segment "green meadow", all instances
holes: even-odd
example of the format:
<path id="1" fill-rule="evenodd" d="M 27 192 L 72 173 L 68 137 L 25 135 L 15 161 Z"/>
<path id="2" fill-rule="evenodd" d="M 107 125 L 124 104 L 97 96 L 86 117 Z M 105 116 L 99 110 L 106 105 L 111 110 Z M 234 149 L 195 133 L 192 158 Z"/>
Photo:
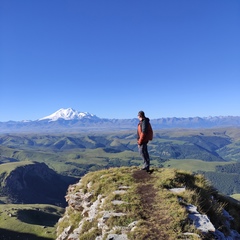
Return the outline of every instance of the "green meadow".
<path id="1" fill-rule="evenodd" d="M 22 237 L 26 236 L 26 239 L 56 239 L 56 225 L 60 217 L 64 213 L 64 209 L 53 205 L 31 204 L 0 204 L 0 233 L 2 232 L 1 230 L 4 229 L 8 234 L 12 236 L 11 240 L 12 239 L 19 239 L 25 239 Z"/>
<path id="2" fill-rule="evenodd" d="M 209 171 L 214 171 L 216 170 L 216 166 L 222 165 L 226 165 L 230 163 L 236 163 L 234 162 L 208 162 L 200 160 L 194 159 L 187 159 L 189 160 L 183 159 L 177 159 L 179 160 L 174 159 L 170 159 L 163 163 L 163 167 L 166 168 L 171 168 L 180 169 L 192 172 L 204 171 L 208 172 Z"/>

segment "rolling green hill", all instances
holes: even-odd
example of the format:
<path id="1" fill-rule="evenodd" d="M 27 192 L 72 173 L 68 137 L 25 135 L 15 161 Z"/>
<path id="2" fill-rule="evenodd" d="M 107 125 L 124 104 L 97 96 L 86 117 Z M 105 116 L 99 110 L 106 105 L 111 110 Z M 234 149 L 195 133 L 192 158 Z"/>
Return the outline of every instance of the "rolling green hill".
<path id="1" fill-rule="evenodd" d="M 23 161 L 19 162 L 7 163 L 0 165 L 0 199 L 1 203 L 10 203 L 35 204 L 39 203 L 46 204 L 51 204 L 61 206 L 65 206 L 65 194 L 68 186 L 76 181 L 76 179 L 72 177 L 63 176 L 57 173 L 48 167 L 45 163 Z"/>
<path id="2" fill-rule="evenodd" d="M 136 141 L 136 131 L 121 131 L 119 132 L 102 132 L 58 134 L 4 134 L 0 135 L 0 162 L 3 163 L 30 161 L 42 162 L 58 173 L 65 176 L 80 177 L 90 171 L 117 166 L 137 166 L 143 164 L 139 156 Z M 152 165 L 158 167 L 175 167 L 185 169 L 191 169 L 196 172 L 201 170 L 215 172 L 215 167 L 219 165 L 223 165 L 236 162 L 240 159 L 240 128 L 217 128 L 215 129 L 182 129 L 158 130 L 154 132 L 154 139 L 149 144 L 149 149 Z M 214 183 L 215 177 L 210 179 Z"/>
<path id="3" fill-rule="evenodd" d="M 54 205 L 36 204 L 0 204 L 0 238 L 3 240 L 17 240 L 15 239 L 24 240 L 52 240 L 56 238 L 56 225 L 59 219 L 64 212 L 64 208 L 58 207 Z"/>
<path id="4" fill-rule="evenodd" d="M 54 199 L 54 192 L 61 192 L 61 199 L 63 199 L 68 185 L 72 183 L 70 179 L 75 180 L 80 178 L 87 173 L 103 169 L 108 169 L 113 167 L 134 166 L 139 166 L 143 163 L 139 156 L 136 141 L 136 131 L 121 131 L 119 132 L 109 132 L 103 133 L 98 132 L 62 134 L 4 134 L 0 135 L 0 168 L 1 200 L 2 206 L 8 207 L 10 205 L 5 203 L 20 203 L 15 199 L 20 199 L 20 202 L 37 204 L 39 203 L 58 204 Z M 155 131 L 153 141 L 149 142 L 149 149 L 152 167 L 171 168 L 185 170 L 203 174 L 212 184 L 216 189 L 225 194 L 235 196 L 237 200 L 240 191 L 239 187 L 239 167 L 238 162 L 240 158 L 240 128 L 220 128 L 218 129 L 185 129 L 163 130 Z M 48 167 L 55 177 L 49 182 L 43 176 L 43 171 L 40 175 L 32 174 L 27 174 L 25 180 L 27 180 L 26 185 L 28 190 L 22 194 L 18 194 L 14 188 L 5 189 L 6 180 L 10 175 L 37 163 L 44 164 Z M 0 225 L 0 233 L 7 231 L 10 235 L 15 233 L 10 230 Z M 38 230 L 29 230 L 29 233 L 33 233 L 32 238 L 34 240 L 34 233 L 40 229 L 37 227 Z M 37 236 L 47 239 L 47 234 L 39 235 Z M 59 182 L 63 183 L 64 187 L 60 190 Z M 23 223 L 18 219 L 16 224 L 22 225 Z M 17 181 L 19 186 L 23 186 L 21 181 Z M 29 205 L 29 209 L 35 209 L 33 205 Z M 41 193 L 37 193 L 37 185 Z M 4 210 L 0 216 L 5 216 Z M 32 213 L 32 211 L 27 211 L 23 213 Z M 14 218 L 7 218 L 7 222 Z M 40 186 L 48 186 L 46 189 Z M 29 229 L 33 228 L 31 223 Z M 25 204 L 21 205 L 24 209 Z M 50 230 L 53 231 L 53 225 Z M 23 231 L 23 237 L 26 232 Z"/>

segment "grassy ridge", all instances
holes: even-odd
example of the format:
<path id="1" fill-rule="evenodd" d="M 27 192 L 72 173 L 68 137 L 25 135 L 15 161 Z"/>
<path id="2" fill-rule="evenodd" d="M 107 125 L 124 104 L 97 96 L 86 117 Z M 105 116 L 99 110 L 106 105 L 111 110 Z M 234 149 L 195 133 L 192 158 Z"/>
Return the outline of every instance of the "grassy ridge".
<path id="1" fill-rule="evenodd" d="M 208 215 L 214 225 L 220 229 L 224 229 L 225 219 L 222 213 L 223 207 L 226 207 L 230 212 L 234 213 L 235 223 L 234 228 L 239 230 L 239 217 L 237 213 L 240 209 L 239 205 L 229 202 L 229 199 L 219 195 L 208 183 L 202 175 L 193 175 L 189 172 L 172 169 L 157 169 L 156 167 L 151 175 L 134 167 L 129 168 L 125 167 L 121 167 L 89 173 L 81 179 L 81 184 L 75 186 L 74 193 L 76 194 L 80 191 L 86 192 L 90 191 L 93 195 L 91 199 L 92 204 L 97 199 L 99 194 L 105 198 L 101 207 L 101 213 L 97 214 L 97 218 L 101 218 L 102 210 L 127 214 L 121 217 L 111 217 L 105 222 L 109 229 L 116 228 L 116 233 L 121 234 L 121 227 L 126 227 L 134 221 L 138 222 L 135 230 L 128 233 L 128 239 L 168 239 L 172 240 L 179 239 L 185 239 L 182 234 L 186 232 L 196 233 L 202 236 L 202 239 L 214 239 L 211 235 L 203 236 L 187 219 L 188 214 L 185 209 L 185 204 L 191 204 L 196 205 L 200 213 Z M 67 226 L 72 226 L 72 231 L 78 227 L 80 220 L 83 224 L 81 230 L 79 239 L 83 240 L 90 239 L 95 239 L 101 232 L 98 227 L 98 219 L 94 219 L 90 222 L 84 220 L 83 216 L 76 209 L 68 208 L 65 213 L 65 217 L 58 225 L 58 236 Z M 128 189 L 125 194 L 113 194 L 120 186 L 126 186 Z M 185 191 L 175 194 L 168 189 L 183 187 L 187 187 Z M 124 204 L 118 205 L 111 204 L 114 200 L 123 201 Z M 213 195 L 215 199 L 214 204 L 212 204 Z"/>
<path id="2" fill-rule="evenodd" d="M 23 166 L 30 164 L 35 164 L 31 161 L 19 161 L 21 162 L 16 162 L 5 164 L 1 164 L 0 171 L 0 175 L 4 173 L 10 174 L 9 173 L 14 170 L 18 167 Z"/>

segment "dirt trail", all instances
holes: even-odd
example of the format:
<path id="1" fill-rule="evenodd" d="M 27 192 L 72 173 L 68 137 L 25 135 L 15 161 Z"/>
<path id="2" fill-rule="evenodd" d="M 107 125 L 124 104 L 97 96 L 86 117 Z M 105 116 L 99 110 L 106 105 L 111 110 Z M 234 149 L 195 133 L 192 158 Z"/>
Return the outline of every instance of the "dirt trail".
<path id="1" fill-rule="evenodd" d="M 141 240 L 162 240 L 160 239 L 168 240 L 172 239 L 170 236 L 166 235 L 166 229 L 170 220 L 167 216 L 167 211 L 161 203 L 161 199 L 157 195 L 157 190 L 153 187 L 154 175 L 150 174 L 142 170 L 138 170 L 133 173 L 134 178 L 138 184 L 138 188 L 137 191 L 140 196 L 142 204 L 142 208 L 143 210 L 141 214 L 142 218 L 145 222 L 146 229 L 144 229 L 141 236 Z"/>

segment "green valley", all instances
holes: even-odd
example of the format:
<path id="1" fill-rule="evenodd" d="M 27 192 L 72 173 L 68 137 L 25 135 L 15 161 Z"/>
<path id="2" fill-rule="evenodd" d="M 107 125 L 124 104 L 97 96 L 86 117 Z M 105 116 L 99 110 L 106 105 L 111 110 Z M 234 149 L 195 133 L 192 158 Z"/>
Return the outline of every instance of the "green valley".
<path id="1" fill-rule="evenodd" d="M 121 167 L 142 166 L 142 161 L 139 155 L 136 140 L 136 131 L 111 131 L 107 132 L 83 132 L 55 134 L 23 133 L 0 134 L 0 174 L 1 186 L 0 193 L 1 207 L 12 209 L 24 208 L 29 204 L 28 211 L 12 210 L 11 218 L 1 209 L 1 216 L 8 221 L 17 221 L 15 230 L 25 233 L 26 221 L 20 217 L 22 212 L 35 216 L 37 207 L 41 216 L 48 216 L 53 219 L 51 229 L 45 229 L 46 225 L 42 223 L 36 224 L 36 220 L 30 220 L 29 232 L 45 239 L 52 238 L 51 234 L 41 235 L 37 231 L 51 232 L 61 214 L 62 209 L 59 204 L 65 203 L 64 196 L 69 185 L 77 181 L 87 173 L 99 170 L 115 167 Z M 152 168 L 169 168 L 180 169 L 204 175 L 218 191 L 238 199 L 240 192 L 239 164 L 240 156 L 240 128 L 218 128 L 214 129 L 180 129 L 158 130 L 154 131 L 154 139 L 148 144 Z M 40 203 L 49 205 L 60 209 L 57 214 L 53 216 L 35 205 Z M 13 180 L 17 177 L 18 186 L 9 184 L 10 175 Z M 1 220 L 0 229 L 6 229 L 5 223 Z M 55 200 L 54 191 L 61 192 Z M 17 186 L 19 191 L 16 195 L 14 192 Z M 24 195 L 19 189 L 24 188 Z M 21 175 L 25 177 L 24 181 L 21 180 Z M 41 194 L 37 192 L 41 188 Z"/>

